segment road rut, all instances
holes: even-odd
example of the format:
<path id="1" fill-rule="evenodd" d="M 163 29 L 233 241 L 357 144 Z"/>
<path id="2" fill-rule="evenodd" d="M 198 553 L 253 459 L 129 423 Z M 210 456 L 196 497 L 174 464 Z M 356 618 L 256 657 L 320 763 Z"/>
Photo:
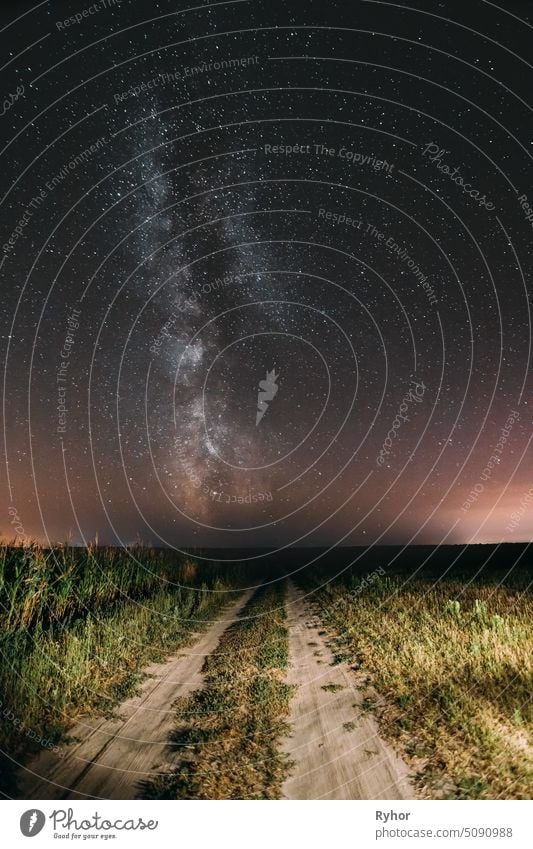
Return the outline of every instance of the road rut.
<path id="1" fill-rule="evenodd" d="M 253 592 L 249 590 L 221 612 L 220 616 L 194 643 L 179 650 L 178 654 L 161 664 L 153 665 L 145 671 L 152 677 L 143 682 L 138 695 L 130 698 L 117 707 L 113 718 L 97 718 L 79 723 L 71 732 L 71 736 L 81 741 L 64 747 L 60 754 L 49 751 L 42 752 L 35 760 L 19 772 L 18 780 L 21 798 L 48 799 L 76 799 L 89 798 L 112 799 L 133 799 L 142 796 L 142 785 L 155 775 L 171 769 L 173 761 L 169 740 L 175 727 L 174 701 L 201 687 L 203 682 L 201 670 L 205 657 L 215 649 L 222 634 L 237 618 Z"/>
<path id="2" fill-rule="evenodd" d="M 408 768 L 380 738 L 375 717 L 361 711 L 362 693 L 354 687 L 354 672 L 345 664 L 332 665 L 333 655 L 323 636 L 319 635 L 320 625 L 301 591 L 290 582 L 287 601 L 291 666 L 287 681 L 297 687 L 291 706 L 290 722 L 293 733 L 284 741 L 284 750 L 295 763 L 290 776 L 283 784 L 283 797 L 287 799 L 311 800 L 322 799 L 412 799 L 417 797 L 408 775 Z"/>

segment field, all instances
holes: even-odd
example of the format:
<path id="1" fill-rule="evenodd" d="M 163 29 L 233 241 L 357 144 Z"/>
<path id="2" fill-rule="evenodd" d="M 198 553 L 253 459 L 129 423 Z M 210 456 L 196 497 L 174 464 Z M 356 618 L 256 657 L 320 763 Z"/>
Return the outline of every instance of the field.
<path id="1" fill-rule="evenodd" d="M 228 599 L 238 570 L 210 563 L 208 567 L 185 557 L 181 563 L 166 552 L 139 547 L 123 551 L 114 548 L 80 549 L 58 547 L 53 549 L 12 547 L 0 547 L 0 698 L 1 706 L 0 747 L 4 754 L 0 772 L 1 790 L 13 793 L 13 759 L 18 760 L 42 748 L 54 748 L 78 716 L 109 711 L 136 688 L 142 678 L 143 668 L 151 661 L 161 660 L 186 642 Z"/>
<path id="2" fill-rule="evenodd" d="M 303 554 L 261 566 L 268 576 L 210 557 L 188 556 L 138 546 L 130 549 L 0 546 L 0 704 L 1 790 L 5 795 L 36 799 L 49 786 L 51 797 L 63 787 L 73 794 L 92 794 L 106 781 L 105 797 L 187 799 L 378 798 L 526 799 L 533 791 L 533 607 L 527 569 L 508 571 L 463 567 L 434 572 L 387 565 L 370 569 L 350 566 L 351 552 L 339 552 L 318 568 L 292 572 Z M 37 783 L 21 786 L 17 763 L 31 764 Z"/>
<path id="3" fill-rule="evenodd" d="M 400 576 L 385 577 L 376 571 L 365 577 L 352 575 L 335 580 L 313 595 L 318 613 L 325 627 L 332 630 L 337 660 L 352 663 L 367 710 L 376 713 L 382 733 L 412 762 L 420 792 L 428 797 L 464 799 L 530 798 L 533 786 L 533 607 L 531 594 L 523 591 L 530 579 L 523 573 L 500 579 L 488 577 L 410 580 Z M 308 578 L 305 585 L 314 586 Z"/>

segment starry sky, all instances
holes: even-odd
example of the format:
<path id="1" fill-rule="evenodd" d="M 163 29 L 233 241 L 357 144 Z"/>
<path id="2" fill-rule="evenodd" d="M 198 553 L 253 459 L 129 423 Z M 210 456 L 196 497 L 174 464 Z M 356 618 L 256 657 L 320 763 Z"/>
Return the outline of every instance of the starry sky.
<path id="1" fill-rule="evenodd" d="M 270 547 L 388 543 L 458 543 L 532 540 L 533 524 L 531 325 L 533 224 L 531 66 L 532 10 L 530 2 L 314 0 L 262 3 L 252 0 L 191 4 L 137 0 L 78 2 L 4 2 L 0 14 L 2 70 L 0 254 L 3 427 L 0 484 L 0 533 L 13 540 L 128 543 L 138 538 L 162 546 Z"/>

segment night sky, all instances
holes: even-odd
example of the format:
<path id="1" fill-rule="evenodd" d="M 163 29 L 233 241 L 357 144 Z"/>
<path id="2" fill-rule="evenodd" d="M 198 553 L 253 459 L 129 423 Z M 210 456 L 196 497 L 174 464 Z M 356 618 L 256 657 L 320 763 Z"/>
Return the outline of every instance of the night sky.
<path id="1" fill-rule="evenodd" d="M 519 541 L 533 539 L 533 501 L 531 330 L 533 216 L 532 7 L 530 2 L 329 0 L 274 2 L 240 0 L 196 5 L 138 0 L 79 2 L 2 3 L 0 26 L 2 68 L 0 257 L 3 414 L 0 531 L 6 538 L 129 543 L 136 539 L 168 546 L 258 546 Z"/>

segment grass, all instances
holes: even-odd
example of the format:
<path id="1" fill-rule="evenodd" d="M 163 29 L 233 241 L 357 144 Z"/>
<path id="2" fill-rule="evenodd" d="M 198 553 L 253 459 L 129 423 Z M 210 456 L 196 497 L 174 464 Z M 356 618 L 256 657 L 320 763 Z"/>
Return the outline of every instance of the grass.
<path id="1" fill-rule="evenodd" d="M 363 700 L 364 709 L 376 712 L 382 731 L 418 771 L 417 782 L 427 797 L 460 799 L 531 798 L 533 787 L 533 608 L 531 595 L 485 579 L 476 581 L 442 580 L 435 584 L 427 580 L 403 580 L 399 577 L 381 578 L 362 589 L 356 577 L 346 581 L 338 580 L 317 593 L 318 610 L 324 624 L 337 630 L 339 647 L 359 671 L 362 689 L 372 693 Z"/>
<path id="2" fill-rule="evenodd" d="M 14 761 L 24 761 L 41 746 L 52 748 L 61 741 L 76 718 L 95 712 L 109 712 L 117 703 L 134 692 L 141 679 L 143 667 L 154 661 L 162 661 L 190 638 L 229 597 L 231 569 L 224 570 L 227 576 L 224 583 L 215 564 L 202 565 L 186 558 L 179 561 L 174 553 L 138 547 L 131 550 L 24 547 L 1 546 L 0 551 L 0 731 L 0 748 L 4 753 L 0 771 L 0 790 L 14 794 Z"/>
<path id="3" fill-rule="evenodd" d="M 279 751 L 279 742 L 288 730 L 286 722 L 292 690 L 283 680 L 288 661 L 288 639 L 284 606 L 284 588 L 277 584 L 260 589 L 247 605 L 243 618 L 224 633 L 217 649 L 204 663 L 205 686 L 177 703 L 177 728 L 174 743 L 182 758 L 173 774 L 159 777 L 146 789 L 147 798 L 183 799 L 279 799 L 282 784 L 290 765 L 288 758 Z"/>

